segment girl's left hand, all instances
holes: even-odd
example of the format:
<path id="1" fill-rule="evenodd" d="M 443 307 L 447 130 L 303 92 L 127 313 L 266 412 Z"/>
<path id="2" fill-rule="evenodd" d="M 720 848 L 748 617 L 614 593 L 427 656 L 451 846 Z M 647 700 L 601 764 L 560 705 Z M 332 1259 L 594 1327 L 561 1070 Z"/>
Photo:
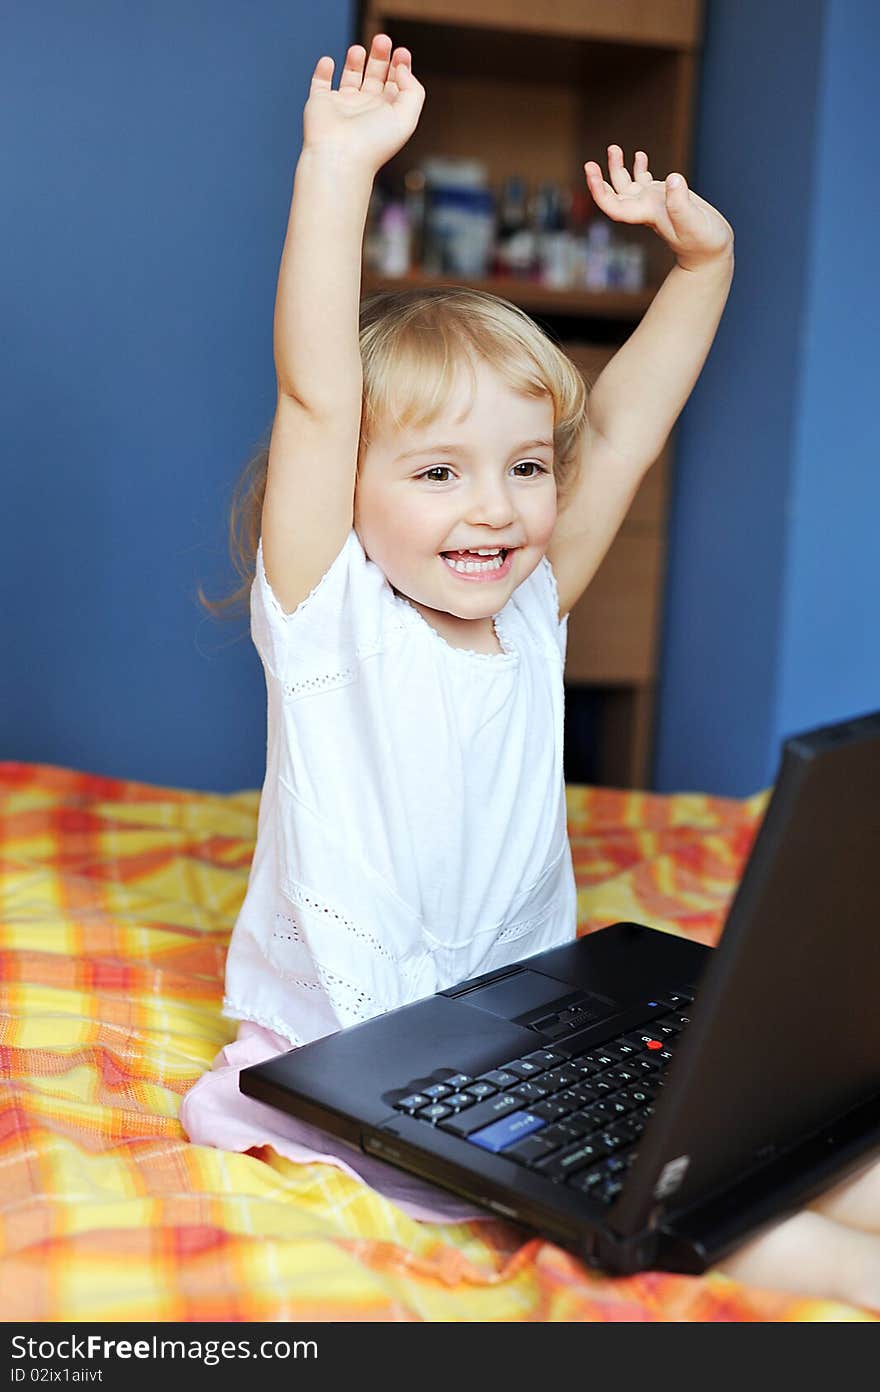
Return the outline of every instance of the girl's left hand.
<path id="1" fill-rule="evenodd" d="M 596 162 L 587 162 L 584 166 L 589 191 L 599 209 L 614 221 L 651 226 L 673 251 L 680 265 L 687 269 L 694 269 L 732 255 L 734 237 L 732 227 L 715 208 L 689 189 L 682 174 L 669 174 L 665 181 L 655 180 L 649 171 L 647 153 L 636 151 L 632 178 L 625 167 L 622 148 L 612 144 L 608 149 L 610 185 L 604 181 L 601 168 Z"/>

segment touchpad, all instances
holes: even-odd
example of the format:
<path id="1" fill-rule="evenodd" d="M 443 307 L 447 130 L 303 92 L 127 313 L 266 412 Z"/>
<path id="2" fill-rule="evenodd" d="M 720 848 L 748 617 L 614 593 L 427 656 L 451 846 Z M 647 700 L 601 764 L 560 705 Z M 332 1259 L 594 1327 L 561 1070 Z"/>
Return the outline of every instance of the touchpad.
<path id="1" fill-rule="evenodd" d="M 529 970 L 523 970 L 513 976 L 470 992 L 459 998 L 464 1003 L 505 1019 L 514 1020 L 525 1013 L 542 1005 L 569 996 L 574 988 L 562 982 Z"/>

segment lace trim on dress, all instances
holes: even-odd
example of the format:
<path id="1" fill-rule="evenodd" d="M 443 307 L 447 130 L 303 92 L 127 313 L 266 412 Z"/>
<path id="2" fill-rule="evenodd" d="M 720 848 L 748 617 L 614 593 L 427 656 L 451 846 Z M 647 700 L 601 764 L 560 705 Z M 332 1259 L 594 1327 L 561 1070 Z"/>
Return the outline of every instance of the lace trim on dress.
<path id="1" fill-rule="evenodd" d="M 471 937 L 465 942 L 457 941 L 444 941 L 425 928 L 423 933 L 435 945 L 428 950 L 435 952 L 439 950 L 448 951 L 456 951 L 472 943 L 485 934 L 497 933 L 495 941 L 500 942 L 512 940 L 525 934 L 535 927 L 542 925 L 554 910 L 555 906 L 552 902 L 531 918 L 514 922 L 499 930 L 496 925 L 489 925 L 475 930 Z"/>
<path id="2" fill-rule="evenodd" d="M 256 561 L 256 565 L 263 582 L 265 590 L 274 609 L 281 618 L 286 621 L 294 617 L 307 606 L 325 583 L 335 566 L 350 544 L 352 532 L 351 531 L 334 559 L 323 575 L 309 593 L 297 606 L 295 610 L 288 613 L 284 611 L 277 596 L 276 596 L 266 573 L 263 559 L 262 536 L 258 542 Z"/>
<path id="3" fill-rule="evenodd" d="M 316 992 L 327 999 L 335 1011 L 359 1020 L 371 1018 L 383 1010 L 377 999 L 369 992 L 330 969 L 317 959 L 312 946 L 308 945 L 311 961 L 317 979 L 305 977 L 294 970 L 286 970 L 284 965 L 276 961 L 276 969 L 284 981 L 305 991 Z M 276 918 L 282 918 L 286 923 L 288 931 L 282 932 L 275 930 L 273 937 L 305 942 L 294 921 L 281 914 L 276 914 Z"/>
<path id="4" fill-rule="evenodd" d="M 554 605 L 554 610 L 557 621 L 560 625 L 565 621 L 558 619 L 559 611 L 559 598 L 557 580 L 551 563 L 548 557 L 544 555 L 541 560 L 542 567 L 545 567 L 550 587 Z"/>
<path id="5" fill-rule="evenodd" d="M 355 677 L 355 669 L 348 666 L 337 671 L 304 678 L 298 681 L 283 684 L 282 689 L 286 696 L 294 697 L 303 694 L 332 689 L 349 684 Z"/>
<path id="6" fill-rule="evenodd" d="M 295 1048 L 309 1042 L 290 1029 L 289 1024 L 278 1017 L 273 1015 L 265 1015 L 259 1012 L 255 1012 L 249 1007 L 239 1005 L 231 998 L 224 995 L 220 1014 L 225 1018 L 229 1018 L 239 1021 L 247 1021 L 264 1027 L 290 1041 Z"/>
<path id="7" fill-rule="evenodd" d="M 413 626 L 424 628 L 445 651 L 467 659 L 475 659 L 485 663 L 504 665 L 519 662 L 519 654 L 509 635 L 508 631 L 498 615 L 493 616 L 493 626 L 503 651 L 498 653 L 485 653 L 452 645 L 434 628 L 405 596 L 399 595 L 391 588 L 392 596 L 396 603 L 405 606 L 413 616 Z"/>
<path id="8" fill-rule="evenodd" d="M 529 919 L 513 923 L 501 930 L 496 939 L 497 944 L 515 940 L 542 926 L 555 911 L 555 904 L 551 903 L 536 915 Z"/>
<path id="9" fill-rule="evenodd" d="M 287 880 L 283 887 L 284 895 L 301 908 L 330 916 L 354 938 L 365 944 L 369 949 L 384 960 L 408 982 L 420 977 L 420 965 L 400 959 L 392 952 L 370 931 L 353 922 L 331 905 L 305 890 L 301 885 Z M 300 931 L 296 920 L 280 911 L 275 911 L 276 926 L 273 932 L 273 939 L 296 941 L 306 946 L 319 973 L 330 970 L 322 967 L 315 955 L 313 944 L 308 942 Z M 299 978 L 289 978 L 299 983 Z"/>
<path id="10" fill-rule="evenodd" d="M 285 896 L 289 898 L 301 908 L 310 909 L 330 915 L 354 936 L 362 940 L 375 952 L 396 966 L 399 960 L 369 931 L 357 925 L 326 903 L 309 894 L 298 884 L 288 881 L 284 888 Z M 293 931 L 275 930 L 274 937 L 287 937 L 303 942 L 301 934 L 297 930 L 295 920 L 280 912 L 276 912 L 275 918 L 286 924 Z"/>

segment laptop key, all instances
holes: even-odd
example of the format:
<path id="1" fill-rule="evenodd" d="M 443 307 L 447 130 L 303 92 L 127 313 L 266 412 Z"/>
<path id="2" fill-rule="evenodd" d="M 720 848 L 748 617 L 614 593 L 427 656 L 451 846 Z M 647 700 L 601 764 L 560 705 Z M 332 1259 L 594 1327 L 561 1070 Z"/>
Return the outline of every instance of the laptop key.
<path id="1" fill-rule="evenodd" d="M 571 1067 L 575 1069 L 582 1078 L 588 1078 L 601 1070 L 602 1066 L 589 1056 L 580 1056 L 571 1060 Z"/>
<path id="2" fill-rule="evenodd" d="M 608 1070 L 607 1076 L 612 1079 L 623 1085 L 631 1084 L 637 1081 L 638 1075 L 634 1069 L 623 1066 Z"/>
<path id="3" fill-rule="evenodd" d="M 649 1078 L 661 1070 L 662 1066 L 653 1056 L 646 1056 L 635 1061 L 635 1066 L 644 1076 Z"/>
<path id="4" fill-rule="evenodd" d="M 617 1090 L 618 1085 L 615 1081 L 604 1074 L 596 1076 L 590 1080 L 590 1086 L 594 1092 L 597 1098 L 602 1097 Z"/>
<path id="5" fill-rule="evenodd" d="M 544 1065 L 525 1057 L 503 1065 L 504 1071 L 515 1073 L 523 1081 L 545 1072 Z"/>
<path id="6" fill-rule="evenodd" d="M 581 1080 L 581 1076 L 570 1064 L 566 1064 L 545 1074 L 542 1080 L 545 1086 L 554 1091 L 558 1089 L 566 1088 Z"/>
<path id="7" fill-rule="evenodd" d="M 500 1090 L 505 1089 L 518 1083 L 521 1081 L 517 1075 L 505 1070 L 497 1069 L 485 1073 L 476 1081 L 481 1082 L 485 1082 Z"/>
<path id="8" fill-rule="evenodd" d="M 580 1112 L 574 1112 L 565 1118 L 564 1126 L 572 1138 L 580 1139 L 588 1135 L 596 1129 L 596 1123 Z"/>
<path id="9" fill-rule="evenodd" d="M 599 1133 L 598 1139 L 605 1145 L 607 1152 L 616 1149 L 626 1144 L 630 1137 L 620 1134 L 616 1126 Z"/>
<path id="10" fill-rule="evenodd" d="M 437 1083 L 422 1089 L 426 1096 L 427 1096 L 436 1102 L 457 1090 L 443 1083 Z"/>
<path id="11" fill-rule="evenodd" d="M 434 1102 L 420 1109 L 416 1114 L 416 1116 L 433 1123 L 453 1114 L 451 1108 L 440 1102 Z"/>
<path id="12" fill-rule="evenodd" d="M 591 1197 L 598 1197 L 596 1192 L 607 1180 L 601 1167 L 577 1172 L 569 1176 L 567 1180 L 567 1186 L 575 1191 L 583 1193 Z"/>
<path id="13" fill-rule="evenodd" d="M 521 1083 L 513 1090 L 514 1094 L 526 1101 L 538 1101 L 548 1097 L 548 1089 L 537 1082 L 530 1081 Z"/>
<path id="14" fill-rule="evenodd" d="M 619 1095 L 623 1098 L 629 1099 L 640 1111 L 644 1105 L 650 1102 L 654 1094 L 654 1090 L 648 1082 L 642 1083 L 638 1082 L 633 1086 L 626 1089 Z"/>
<path id="15" fill-rule="evenodd" d="M 633 1109 L 633 1104 L 624 1101 L 616 1096 L 594 1104 L 594 1111 L 610 1121 L 616 1120 L 628 1114 Z"/>
<path id="16" fill-rule="evenodd" d="M 620 1061 L 624 1056 L 618 1047 L 618 1041 L 606 1041 L 599 1049 L 593 1051 L 592 1057 L 596 1059 L 602 1067 L 607 1068 Z"/>
<path id="17" fill-rule="evenodd" d="M 530 1166 L 549 1155 L 553 1150 L 558 1149 L 561 1143 L 547 1140 L 545 1132 L 538 1132 L 518 1142 L 503 1151 L 505 1158 L 510 1158 L 525 1166 Z"/>
<path id="18" fill-rule="evenodd" d="M 568 1175 L 594 1164 L 607 1153 L 603 1138 L 594 1137 L 589 1140 L 580 1141 L 558 1153 L 536 1163 L 534 1169 L 554 1181 L 565 1180 Z"/>
<path id="19" fill-rule="evenodd" d="M 576 1104 L 572 1102 L 565 1102 L 558 1096 L 530 1105 L 530 1109 L 533 1113 L 541 1116 L 550 1123 L 557 1121 L 567 1116 L 576 1109 Z"/>
<path id="20" fill-rule="evenodd" d="M 555 1094 L 555 1099 L 564 1102 L 570 1102 L 579 1107 L 587 1106 L 598 1096 L 589 1085 L 580 1082 L 560 1093 Z"/>
<path id="21" fill-rule="evenodd" d="M 473 1098 L 480 1099 L 492 1096 L 496 1090 L 491 1083 L 484 1081 L 480 1081 L 469 1086 L 467 1090 Z"/>
<path id="22" fill-rule="evenodd" d="M 546 1130 L 541 1133 L 544 1140 L 552 1143 L 556 1146 L 570 1146 L 579 1136 L 566 1122 L 547 1125 Z M 531 1114 L 536 1114 L 537 1108 L 530 1108 Z"/>
<path id="23" fill-rule="evenodd" d="M 594 1131 L 604 1128 L 608 1119 L 598 1109 L 596 1104 L 589 1104 L 576 1114 L 578 1121 L 587 1125 L 589 1129 Z"/>
<path id="24" fill-rule="evenodd" d="M 509 1093 L 500 1093 L 482 1101 L 460 1113 L 450 1115 L 442 1120 L 439 1128 L 465 1138 L 504 1115 L 524 1109 L 522 1100 Z"/>
<path id="25" fill-rule="evenodd" d="M 566 1062 L 564 1056 L 549 1050 L 537 1050 L 523 1057 L 528 1062 L 535 1062 L 547 1068 L 551 1068 L 555 1066 Z"/>
<path id="26" fill-rule="evenodd" d="M 546 1123 L 540 1118 L 525 1110 L 521 1110 L 500 1118 L 486 1127 L 467 1136 L 468 1142 L 492 1153 L 502 1152 L 515 1141 L 525 1138 L 531 1132 L 545 1127 Z"/>
<path id="27" fill-rule="evenodd" d="M 447 1086 L 451 1087 L 456 1091 L 460 1091 L 468 1085 L 473 1083 L 475 1079 L 469 1075 L 457 1074 L 444 1080 Z"/>
<path id="28" fill-rule="evenodd" d="M 444 1105 L 454 1110 L 459 1111 L 467 1107 L 476 1105 L 476 1099 L 467 1093 L 453 1093 L 443 1099 Z"/>
<path id="29" fill-rule="evenodd" d="M 394 1103 L 394 1108 L 412 1114 L 419 1110 L 422 1107 L 429 1104 L 431 1099 L 422 1093 L 415 1093 L 407 1096 Z"/>

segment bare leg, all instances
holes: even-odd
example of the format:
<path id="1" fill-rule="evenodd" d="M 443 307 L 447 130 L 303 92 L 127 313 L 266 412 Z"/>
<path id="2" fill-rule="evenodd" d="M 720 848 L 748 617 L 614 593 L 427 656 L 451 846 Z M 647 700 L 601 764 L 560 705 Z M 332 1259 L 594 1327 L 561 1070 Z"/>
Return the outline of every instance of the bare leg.
<path id="1" fill-rule="evenodd" d="M 809 1208 L 752 1238 L 715 1268 L 742 1283 L 814 1298 L 839 1301 L 880 1312 L 880 1237 L 834 1220 Z"/>
<path id="2" fill-rule="evenodd" d="M 809 1205 L 810 1209 L 838 1222 L 866 1232 L 880 1234 L 880 1161 L 874 1159 L 864 1168 L 820 1196 Z"/>

